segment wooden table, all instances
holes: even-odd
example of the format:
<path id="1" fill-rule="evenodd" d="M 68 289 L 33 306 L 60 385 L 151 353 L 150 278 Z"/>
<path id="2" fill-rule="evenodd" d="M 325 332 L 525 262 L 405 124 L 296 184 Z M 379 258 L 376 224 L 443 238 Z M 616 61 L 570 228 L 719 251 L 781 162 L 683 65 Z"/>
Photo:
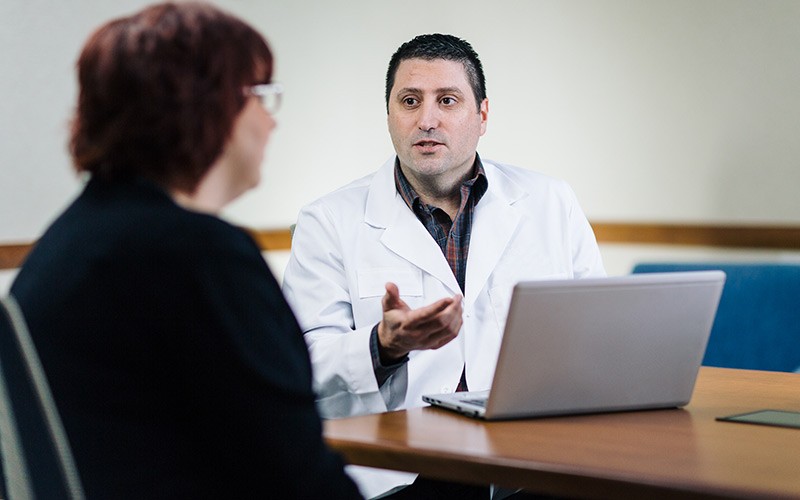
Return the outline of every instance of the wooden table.
<path id="1" fill-rule="evenodd" d="M 345 455 L 349 463 L 416 472 L 435 478 L 466 482 L 519 487 L 543 493 L 584 498 L 661 498 L 684 497 L 800 498 L 800 429 L 714 421 L 716 417 L 768 408 L 800 411 L 800 374 L 781 373 L 702 367 L 691 403 L 683 409 L 675 409 L 484 423 L 440 409 L 426 408 L 326 421 L 324 431 L 327 443 Z"/>

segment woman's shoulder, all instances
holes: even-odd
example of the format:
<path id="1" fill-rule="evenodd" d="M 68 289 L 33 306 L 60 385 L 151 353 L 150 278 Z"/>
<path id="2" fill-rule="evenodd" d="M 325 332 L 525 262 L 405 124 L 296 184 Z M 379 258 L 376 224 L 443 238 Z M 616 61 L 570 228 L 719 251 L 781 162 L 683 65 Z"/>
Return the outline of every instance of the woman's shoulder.
<path id="1" fill-rule="evenodd" d="M 172 255 L 177 259 L 191 259 L 193 255 L 224 251 L 259 252 L 251 237 L 242 229 L 214 215 L 188 210 L 180 206 L 165 192 L 153 184 L 142 180 L 123 184 L 105 185 L 90 182 L 85 191 L 65 214 L 63 224 L 69 227 L 81 227 L 90 232 L 99 240 L 133 255 L 161 254 L 165 259 Z"/>

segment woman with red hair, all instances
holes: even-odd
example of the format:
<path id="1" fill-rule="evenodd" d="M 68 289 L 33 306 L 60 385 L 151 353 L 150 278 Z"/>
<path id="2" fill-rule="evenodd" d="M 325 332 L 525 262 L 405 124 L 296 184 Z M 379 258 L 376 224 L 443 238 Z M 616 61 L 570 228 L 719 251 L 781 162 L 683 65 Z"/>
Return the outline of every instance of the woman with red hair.
<path id="1" fill-rule="evenodd" d="M 11 291 L 26 317 L 59 410 L 88 498 L 356 498 L 359 492 L 345 474 L 341 460 L 324 445 L 311 387 L 311 367 L 300 329 L 256 245 L 246 233 L 217 217 L 220 209 L 259 182 L 264 150 L 272 131 L 281 89 L 272 79 L 273 58 L 265 40 L 245 22 L 200 2 L 156 5 L 101 26 L 88 40 L 78 60 L 79 95 L 70 145 L 75 167 L 90 178 L 81 194 L 45 232 L 20 271 Z"/>

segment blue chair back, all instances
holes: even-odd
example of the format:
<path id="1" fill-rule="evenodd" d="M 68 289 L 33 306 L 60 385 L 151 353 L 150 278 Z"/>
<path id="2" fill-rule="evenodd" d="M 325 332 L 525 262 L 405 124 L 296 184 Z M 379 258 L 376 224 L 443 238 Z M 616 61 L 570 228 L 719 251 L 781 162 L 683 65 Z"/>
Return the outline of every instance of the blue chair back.
<path id="1" fill-rule="evenodd" d="M 13 298 L 0 299 L 0 448 L 2 459 L 2 498 L 7 500 L 28 499 L 83 499 L 83 493 L 66 436 L 36 352 L 20 310 Z"/>
<path id="2" fill-rule="evenodd" d="M 783 264 L 687 263 L 643 263 L 635 266 L 632 273 L 670 272 L 719 269 L 725 272 L 727 277 L 703 362 L 707 366 L 778 371 L 800 371 L 800 265 Z"/>

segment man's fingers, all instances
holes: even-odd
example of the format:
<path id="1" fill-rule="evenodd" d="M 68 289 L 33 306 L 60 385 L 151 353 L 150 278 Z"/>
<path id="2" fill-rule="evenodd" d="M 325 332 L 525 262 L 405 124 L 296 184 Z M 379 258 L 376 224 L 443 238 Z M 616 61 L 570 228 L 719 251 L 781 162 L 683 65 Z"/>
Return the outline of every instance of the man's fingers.
<path id="1" fill-rule="evenodd" d="M 431 333 L 426 342 L 428 349 L 437 349 L 447 344 L 457 337 L 461 327 L 462 323 L 460 316 L 459 316 L 450 323 L 442 326 L 442 328 Z"/>
<path id="2" fill-rule="evenodd" d="M 440 348 L 447 344 L 456 338 L 458 334 L 453 334 L 444 336 L 435 339 L 430 346 L 429 349 L 435 350 Z"/>
<path id="3" fill-rule="evenodd" d="M 410 310 L 410 309 L 406 303 L 400 298 L 399 289 L 394 283 L 389 282 L 385 284 L 386 292 L 382 299 L 382 307 L 384 312 L 390 311 L 396 309 Z"/>
<path id="4" fill-rule="evenodd" d="M 448 337 L 455 338 L 460 331 L 463 321 L 462 317 L 460 315 L 452 317 L 442 317 L 439 322 L 429 324 L 427 328 L 429 332 L 429 339 L 434 342 L 436 338 Z"/>
<path id="5" fill-rule="evenodd" d="M 418 328 L 428 322 L 437 320 L 437 316 L 442 315 L 447 316 L 456 315 L 461 316 L 461 296 L 457 296 L 449 298 L 445 298 L 426 306 L 410 311 L 406 320 L 406 325 L 413 328 Z"/>
<path id="6" fill-rule="evenodd" d="M 405 302 L 400 299 L 397 287 L 391 283 L 386 284 L 386 293 L 382 300 L 384 315 L 378 329 L 379 341 L 384 350 L 391 353 L 406 353 L 413 350 L 438 348 L 449 342 L 457 336 L 462 324 L 462 297 L 458 296 L 441 299 L 429 305 L 413 310 L 409 308 Z"/>
<path id="7" fill-rule="evenodd" d="M 408 332 L 418 338 L 418 349 L 437 349 L 456 338 L 461 328 L 463 321 L 460 308 L 456 303 L 444 311 L 434 317 L 415 325 L 411 329 L 406 325 Z"/>

